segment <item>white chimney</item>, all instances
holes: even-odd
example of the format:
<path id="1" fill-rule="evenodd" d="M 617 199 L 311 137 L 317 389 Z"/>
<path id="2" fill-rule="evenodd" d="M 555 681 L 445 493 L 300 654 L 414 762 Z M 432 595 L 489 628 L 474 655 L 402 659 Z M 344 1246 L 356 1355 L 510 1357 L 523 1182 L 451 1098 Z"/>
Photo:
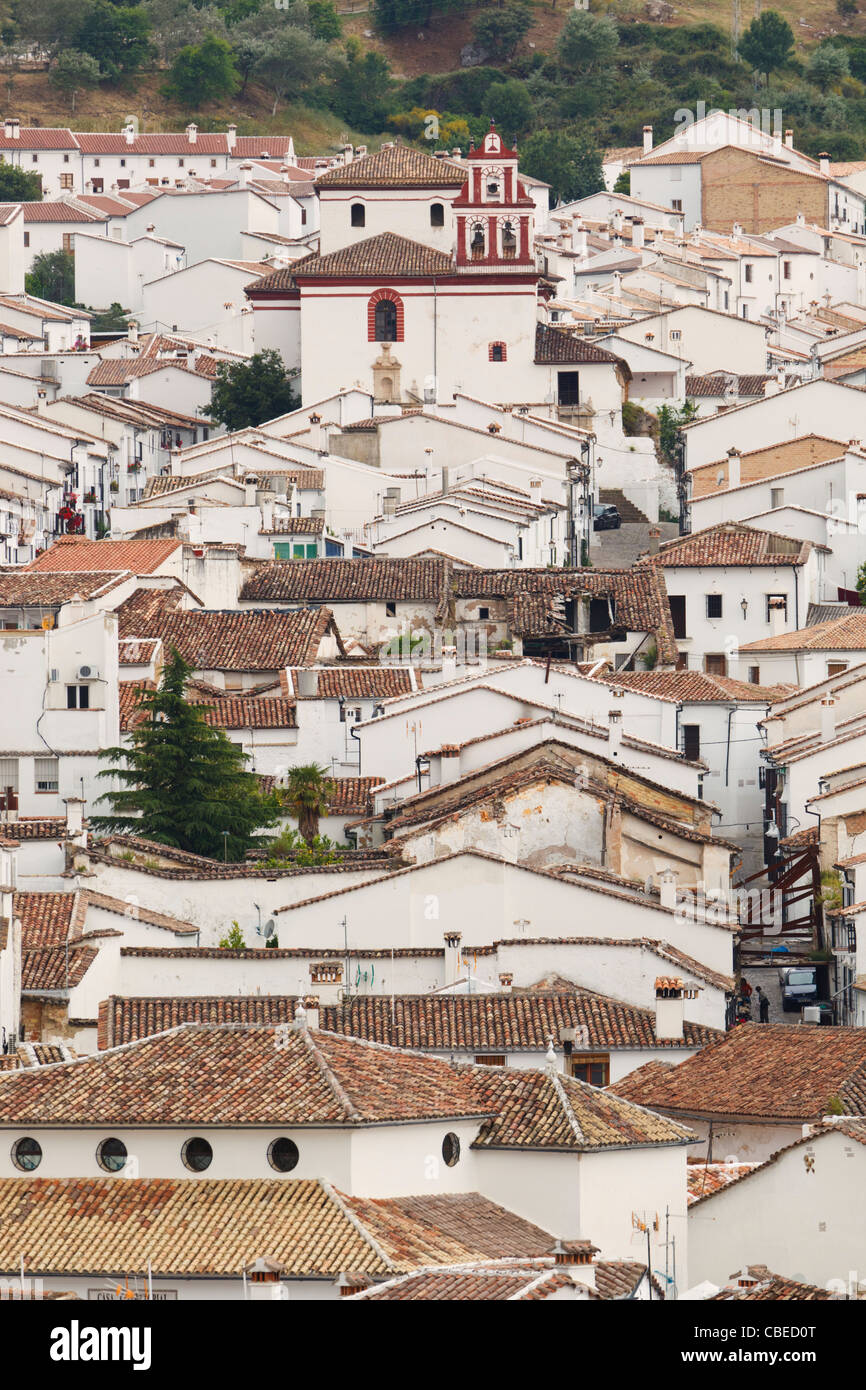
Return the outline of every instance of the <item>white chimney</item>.
<path id="1" fill-rule="evenodd" d="M 616 233 L 621 233 L 623 228 L 623 211 L 618 207 L 614 212 L 613 217 L 613 226 Z"/>
<path id="2" fill-rule="evenodd" d="M 303 1008 L 306 1018 L 306 1028 L 318 1031 L 320 1025 L 319 1020 L 320 1011 L 319 1008 L 319 998 L 315 995 L 309 995 L 304 997 L 303 1002 Z"/>
<path id="3" fill-rule="evenodd" d="M 74 797 L 63 798 L 66 808 L 66 833 L 69 840 L 81 847 L 86 847 L 87 837 L 83 825 L 83 810 L 85 803 L 84 798 Z"/>
<path id="4" fill-rule="evenodd" d="M 343 987 L 343 963 L 338 961 L 327 961 L 310 964 L 311 987 L 318 998 L 321 1007 L 338 1004 L 341 1000 Z M 306 1007 L 309 1013 L 309 1002 Z"/>
<path id="5" fill-rule="evenodd" d="M 273 1259 L 260 1257 L 250 1264 L 244 1267 L 244 1281 L 247 1299 L 251 1302 L 269 1302 L 286 1300 L 289 1296 L 288 1285 L 281 1279 L 285 1267 Z"/>
<path id="6" fill-rule="evenodd" d="M 134 144 L 136 131 L 135 130 L 135 126 L 131 124 L 127 124 L 123 129 L 123 133 L 127 145 L 131 145 Z"/>
<path id="7" fill-rule="evenodd" d="M 645 125 L 643 128 L 643 154 L 645 155 L 651 152 L 653 145 L 653 125 Z"/>
<path id="8" fill-rule="evenodd" d="M 226 136 L 227 151 L 232 152 L 236 146 L 237 136 L 237 128 L 236 124 L 230 124 L 227 129 Z"/>
<path id="9" fill-rule="evenodd" d="M 239 166 L 238 175 L 238 183 L 240 187 L 244 188 L 248 187 L 250 174 L 253 167 L 249 164 L 243 164 Z"/>
<path id="10" fill-rule="evenodd" d="M 459 979 L 462 965 L 460 954 L 460 944 L 462 937 L 461 932 L 449 931 L 444 934 L 445 949 L 444 956 L 444 985 L 451 985 Z"/>
<path id="11" fill-rule="evenodd" d="M 442 646 L 441 670 L 442 682 L 453 680 L 456 676 L 457 664 L 456 658 L 457 654 L 456 646 Z"/>
<path id="12" fill-rule="evenodd" d="M 792 129 L 786 129 L 784 135 L 784 142 L 786 147 L 793 150 L 794 144 L 794 133 Z"/>
<path id="13" fill-rule="evenodd" d="M 778 393 L 779 388 L 777 378 L 774 376 L 769 376 L 764 383 L 764 396 L 769 397 Z"/>
<path id="14" fill-rule="evenodd" d="M 608 713 L 608 758 L 618 758 L 622 739 L 622 709 L 611 709 Z"/>
<path id="15" fill-rule="evenodd" d="M 455 744 L 449 744 L 442 747 L 439 752 L 440 766 L 440 785 L 449 785 L 459 780 L 461 759 L 459 746 Z"/>
<path id="16" fill-rule="evenodd" d="M 327 451 L 323 439 L 324 432 L 322 428 L 322 417 L 316 413 L 312 413 L 308 418 L 310 426 L 310 447 L 319 453 Z"/>
<path id="17" fill-rule="evenodd" d="M 194 123 L 187 124 L 186 131 L 188 141 L 191 145 L 195 145 L 197 141 L 198 126 Z"/>
<path id="18" fill-rule="evenodd" d="M 319 676 L 317 670 L 310 668 L 300 668 L 297 672 L 297 693 L 299 697 L 308 698 L 318 698 L 318 684 Z"/>
<path id="19" fill-rule="evenodd" d="M 658 880 L 661 907 L 673 911 L 676 907 L 676 890 L 678 874 L 674 869 L 662 869 L 656 876 Z"/>
<path id="20" fill-rule="evenodd" d="M 743 225 L 735 222 L 732 228 L 732 235 L 735 240 L 739 240 L 743 235 Z"/>
<path id="21" fill-rule="evenodd" d="M 739 487 L 741 483 L 741 455 L 739 449 L 732 448 L 727 451 L 728 464 L 727 487 L 732 488 Z"/>
<path id="22" fill-rule="evenodd" d="M 678 1041 L 684 1039 L 684 984 L 681 978 L 674 977 L 660 977 L 655 980 L 655 1031 L 658 1041 Z"/>
<path id="23" fill-rule="evenodd" d="M 11 118 L 6 118 L 4 122 L 4 135 L 7 140 L 13 138 L 13 123 Z"/>
<path id="24" fill-rule="evenodd" d="M 798 210 L 795 221 L 797 226 L 805 226 L 805 216 L 803 212 L 799 211 Z"/>
<path id="25" fill-rule="evenodd" d="M 128 341 L 132 344 L 138 344 L 139 326 L 137 322 L 131 319 L 128 324 Z"/>
<path id="26" fill-rule="evenodd" d="M 830 173 L 830 160 L 828 152 L 820 152 L 818 157 L 819 159 L 819 171 L 821 175 L 829 177 Z"/>
<path id="27" fill-rule="evenodd" d="M 572 249 L 575 254 L 582 258 L 586 257 L 587 251 L 587 230 L 583 227 L 581 218 L 579 215 L 572 218 Z"/>
<path id="28" fill-rule="evenodd" d="M 20 120 L 14 117 L 11 123 L 12 127 L 12 137 L 15 141 L 20 139 Z"/>
<path id="29" fill-rule="evenodd" d="M 632 220 L 632 244 L 635 249 L 642 249 L 644 245 L 644 224 L 642 218 L 637 217 Z"/>
<path id="30" fill-rule="evenodd" d="M 254 506 L 256 503 L 256 495 L 258 487 L 258 478 L 254 475 L 248 475 L 243 478 L 244 494 L 244 506 Z"/>
<path id="31" fill-rule="evenodd" d="M 826 743 L 832 741 L 836 735 L 836 721 L 835 712 L 836 700 L 831 695 L 821 699 L 821 742 Z"/>
<path id="32" fill-rule="evenodd" d="M 500 972 L 499 977 L 499 985 L 501 993 L 511 994 L 513 989 L 513 974 L 509 972 Z"/>

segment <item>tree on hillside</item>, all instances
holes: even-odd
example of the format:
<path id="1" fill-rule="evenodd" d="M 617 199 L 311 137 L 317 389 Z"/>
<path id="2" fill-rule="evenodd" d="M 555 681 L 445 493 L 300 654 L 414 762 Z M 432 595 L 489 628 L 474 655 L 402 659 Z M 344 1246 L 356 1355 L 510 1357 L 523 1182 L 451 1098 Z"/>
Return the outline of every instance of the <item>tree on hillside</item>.
<path id="1" fill-rule="evenodd" d="M 534 103 L 525 85 L 517 79 L 511 79 L 498 83 L 492 83 L 488 90 L 486 101 L 490 115 L 501 129 L 507 139 L 514 140 L 521 136 L 531 127 L 535 114 Z"/>
<path id="2" fill-rule="evenodd" d="M 71 110 L 75 112 L 76 98 L 80 91 L 94 89 L 102 79 L 99 64 L 93 56 L 75 49 L 66 49 L 58 55 L 49 73 L 49 81 L 55 88 L 68 94 L 71 102 Z"/>
<path id="3" fill-rule="evenodd" d="M 390 33 L 409 26 L 427 26 L 435 15 L 440 15 L 452 10 L 465 8 L 465 0 L 372 0 L 373 17 L 377 28 L 384 33 Z"/>
<path id="4" fill-rule="evenodd" d="M 202 706 L 187 703 L 184 692 L 192 670 L 173 649 L 157 690 L 142 689 L 138 703 L 144 717 L 132 728 L 129 747 L 114 747 L 101 755 L 113 764 L 98 775 L 121 784 L 99 799 L 111 807 L 107 815 L 92 817 L 92 823 L 106 830 L 137 835 L 196 854 L 237 862 L 255 842 L 256 831 L 278 824 L 279 809 L 276 797 L 262 794 L 257 777 L 245 769 L 246 755 L 219 730 L 208 725 Z"/>
<path id="5" fill-rule="evenodd" d="M 150 20 L 143 6 L 125 6 L 112 4 L 109 0 L 95 0 L 88 7 L 77 36 L 77 47 L 97 60 L 103 74 L 111 80 L 116 80 L 120 75 L 136 72 L 152 54 L 152 47 L 149 41 Z"/>
<path id="6" fill-rule="evenodd" d="M 308 0 L 308 10 L 311 31 L 315 37 L 328 42 L 341 38 L 342 33 L 342 24 L 335 6 L 331 0 Z"/>
<path id="7" fill-rule="evenodd" d="M 64 305 L 73 305 L 75 301 L 74 288 L 74 259 L 71 252 L 61 250 L 57 251 L 41 253 L 34 258 L 30 272 L 25 275 L 25 288 L 26 292 L 40 298 Z"/>
<path id="8" fill-rule="evenodd" d="M 346 42 L 344 58 L 336 63 L 334 71 L 334 109 L 356 130 L 373 132 L 383 129 L 387 118 L 389 101 L 393 87 L 389 64 L 383 56 L 370 50 L 363 51 L 358 39 L 353 36 Z"/>
<path id="9" fill-rule="evenodd" d="M 306 764 L 289 769 L 287 788 L 280 793 L 281 806 L 297 817 L 300 834 L 308 845 L 312 845 L 318 836 L 319 818 L 327 814 L 328 806 L 335 787 L 328 777 L 327 769 L 314 764 Z"/>
<path id="10" fill-rule="evenodd" d="M 773 10 L 768 10 L 756 17 L 741 37 L 738 47 L 740 56 L 755 69 L 766 74 L 768 78 L 772 72 L 782 68 L 792 57 L 794 50 L 794 35 L 790 25 L 783 17 Z"/>
<path id="11" fill-rule="evenodd" d="M 587 137 L 562 130 L 543 129 L 531 135 L 521 147 L 521 167 L 526 173 L 551 185 L 551 198 L 556 203 L 572 201 L 603 189 L 604 180 L 600 153 Z"/>
<path id="12" fill-rule="evenodd" d="M 558 43 L 558 54 L 561 67 L 568 73 L 585 78 L 597 76 L 609 68 L 619 45 L 619 34 L 614 21 L 606 16 L 599 16 L 588 11 L 574 11 L 565 22 Z"/>
<path id="13" fill-rule="evenodd" d="M 198 110 L 199 104 L 234 95 L 241 82 L 230 44 L 209 32 L 199 45 L 189 45 L 181 49 L 174 59 L 169 78 L 164 90 L 167 97 Z"/>
<path id="14" fill-rule="evenodd" d="M 6 202 L 29 201 L 41 201 L 43 197 L 41 176 L 5 163 L 0 165 L 0 201 Z"/>
<path id="15" fill-rule="evenodd" d="M 248 361 L 218 364 L 211 402 L 207 414 L 230 431 L 252 427 L 297 408 L 301 401 L 294 392 L 281 357 L 277 351 L 270 349 L 253 354 Z"/>
<path id="16" fill-rule="evenodd" d="M 250 79 L 265 56 L 267 51 L 267 44 L 265 40 L 252 34 L 239 33 L 232 35 L 232 51 L 235 67 L 241 79 L 238 95 L 243 97 Z"/>
<path id="17" fill-rule="evenodd" d="M 110 332 L 125 333 L 128 328 L 128 320 L 129 310 L 125 310 L 119 302 L 115 301 L 108 308 L 100 311 L 89 310 L 92 315 L 90 326 L 91 334 Z"/>
<path id="18" fill-rule="evenodd" d="M 329 45 L 295 25 L 287 25 L 268 42 L 267 51 L 257 66 L 256 75 L 273 97 L 272 115 L 276 114 L 279 103 L 289 91 L 297 99 L 303 99 L 304 95 L 320 84 L 329 72 L 332 61 Z"/>
<path id="19" fill-rule="evenodd" d="M 47 55 L 51 61 L 61 52 L 67 49 L 80 49 L 79 32 L 90 8 L 90 0 L 27 0 L 26 4 L 16 6 L 16 17 L 20 42 L 15 45 L 19 52 L 23 46 L 31 45 Z"/>
<path id="20" fill-rule="evenodd" d="M 475 20 L 473 26 L 473 37 L 476 44 L 486 51 L 492 61 L 510 60 L 533 24 L 533 14 L 523 3 L 516 3 L 512 1 L 498 10 L 484 10 Z"/>
<path id="21" fill-rule="evenodd" d="M 849 76 L 850 71 L 848 55 L 844 49 L 836 45 L 826 44 L 813 51 L 806 66 L 806 77 L 823 91 Z"/>

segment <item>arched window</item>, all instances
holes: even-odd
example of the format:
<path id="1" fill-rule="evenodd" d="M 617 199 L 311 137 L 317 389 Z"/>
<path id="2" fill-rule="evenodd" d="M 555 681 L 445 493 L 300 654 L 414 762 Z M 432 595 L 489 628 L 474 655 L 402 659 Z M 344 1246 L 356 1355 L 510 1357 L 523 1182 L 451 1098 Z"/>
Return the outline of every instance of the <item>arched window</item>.
<path id="1" fill-rule="evenodd" d="M 404 308 L 402 300 L 396 291 L 388 289 L 376 290 L 368 301 L 368 341 L 373 342 L 387 342 L 392 343 L 404 341 Z"/>
<path id="2" fill-rule="evenodd" d="M 513 222 L 507 220 L 502 227 L 502 254 L 504 259 L 512 259 L 516 258 L 517 250 L 517 240 Z"/>
<path id="3" fill-rule="evenodd" d="M 432 203 L 430 210 L 430 225 L 433 227 L 444 227 L 445 221 L 444 206 L 440 203 Z"/>
<path id="4" fill-rule="evenodd" d="M 505 362 L 507 359 L 507 348 L 504 342 L 499 341 L 489 344 L 489 361 L 494 362 Z"/>
<path id="5" fill-rule="evenodd" d="M 356 203 L 351 205 L 351 223 L 352 227 L 364 227 L 366 222 L 365 209 L 363 203 Z"/>
<path id="6" fill-rule="evenodd" d="M 375 338 L 377 342 L 396 342 L 397 330 L 397 317 L 396 306 L 393 301 L 384 298 L 375 307 Z"/>
<path id="7" fill-rule="evenodd" d="M 486 246 L 485 231 L 484 227 L 482 223 L 474 223 L 471 229 L 470 250 L 471 259 L 476 260 L 484 259 Z"/>

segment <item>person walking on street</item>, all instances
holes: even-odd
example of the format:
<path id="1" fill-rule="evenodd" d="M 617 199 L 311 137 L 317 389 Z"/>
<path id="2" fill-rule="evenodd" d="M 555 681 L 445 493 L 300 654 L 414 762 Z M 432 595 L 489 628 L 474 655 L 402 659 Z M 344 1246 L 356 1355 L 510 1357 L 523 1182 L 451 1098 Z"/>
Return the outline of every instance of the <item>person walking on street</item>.
<path id="1" fill-rule="evenodd" d="M 761 1023 L 769 1023 L 769 1010 L 770 1002 L 768 997 L 759 985 L 757 988 L 757 994 L 759 1002 L 759 1017 Z"/>

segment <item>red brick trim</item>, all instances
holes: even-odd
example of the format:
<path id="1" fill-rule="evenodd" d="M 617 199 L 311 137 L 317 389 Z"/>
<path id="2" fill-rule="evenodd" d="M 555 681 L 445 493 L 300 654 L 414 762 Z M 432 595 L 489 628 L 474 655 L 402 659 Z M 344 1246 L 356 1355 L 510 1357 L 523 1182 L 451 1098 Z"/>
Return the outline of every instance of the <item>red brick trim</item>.
<path id="1" fill-rule="evenodd" d="M 489 351 L 489 361 L 492 362 L 496 360 L 504 362 L 507 361 L 507 346 L 505 342 L 494 342 L 489 344 L 488 353 Z M 501 349 L 501 358 L 495 358 L 494 353 L 496 348 Z"/>
<path id="2" fill-rule="evenodd" d="M 396 291 L 389 289 L 378 289 L 370 297 L 368 301 L 368 341 L 373 342 L 377 341 L 375 326 L 375 313 L 377 304 L 383 300 L 389 300 L 395 304 L 396 310 L 396 341 L 404 341 L 404 307 L 402 298 Z"/>

